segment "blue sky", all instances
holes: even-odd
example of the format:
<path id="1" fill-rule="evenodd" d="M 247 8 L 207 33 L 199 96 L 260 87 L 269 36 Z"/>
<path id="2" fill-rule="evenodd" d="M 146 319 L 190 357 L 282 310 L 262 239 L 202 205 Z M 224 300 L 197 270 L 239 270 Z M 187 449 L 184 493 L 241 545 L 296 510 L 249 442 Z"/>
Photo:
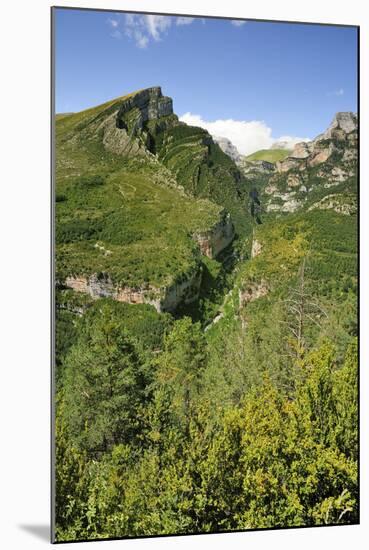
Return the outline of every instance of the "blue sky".
<path id="1" fill-rule="evenodd" d="M 143 87 L 160 85 L 164 94 L 173 97 L 175 112 L 188 122 L 202 125 L 213 133 L 226 135 L 244 152 L 270 145 L 273 140 L 283 137 L 313 138 L 327 127 L 337 111 L 357 111 L 357 34 L 355 28 L 247 21 L 243 24 L 228 20 L 130 15 L 120 13 L 56 9 L 56 112 L 78 111 Z"/>

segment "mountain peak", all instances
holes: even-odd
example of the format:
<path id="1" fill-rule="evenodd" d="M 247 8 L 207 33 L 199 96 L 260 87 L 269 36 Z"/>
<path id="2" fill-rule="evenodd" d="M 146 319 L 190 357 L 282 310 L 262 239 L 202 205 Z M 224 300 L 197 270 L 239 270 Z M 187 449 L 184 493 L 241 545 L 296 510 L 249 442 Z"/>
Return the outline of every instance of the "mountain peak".
<path id="1" fill-rule="evenodd" d="M 139 90 L 123 98 L 118 114 L 117 119 L 118 127 L 136 131 L 142 128 L 144 123 L 150 120 L 156 119 L 173 114 L 173 103 L 171 98 L 167 96 L 163 96 L 160 85 Z"/>
<path id="2" fill-rule="evenodd" d="M 338 128 L 342 129 L 345 133 L 349 133 L 352 131 L 357 129 L 357 115 L 352 112 L 337 112 L 330 126 L 327 131 L 328 132 L 333 129 Z"/>
<path id="3" fill-rule="evenodd" d="M 357 114 L 352 112 L 337 112 L 334 117 L 330 125 L 326 131 L 315 139 L 315 141 L 318 141 L 335 138 L 340 139 L 344 139 L 345 135 L 357 130 L 358 127 Z"/>

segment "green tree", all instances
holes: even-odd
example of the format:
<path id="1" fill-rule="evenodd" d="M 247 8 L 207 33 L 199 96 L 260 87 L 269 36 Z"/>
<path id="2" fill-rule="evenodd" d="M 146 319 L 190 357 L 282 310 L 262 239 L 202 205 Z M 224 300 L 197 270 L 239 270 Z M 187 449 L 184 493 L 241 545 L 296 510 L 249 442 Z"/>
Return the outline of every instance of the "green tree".
<path id="1" fill-rule="evenodd" d="M 166 337 L 164 343 L 164 350 L 158 361 L 157 386 L 163 386 L 169 392 L 172 410 L 179 423 L 185 427 L 185 431 L 188 432 L 190 420 L 200 393 L 202 377 L 207 360 L 206 342 L 199 323 L 192 323 L 191 318 L 185 317 L 175 323 L 173 330 Z"/>
<path id="2" fill-rule="evenodd" d="M 134 341 L 126 334 L 123 323 L 110 315 L 109 307 L 101 308 L 101 313 L 85 330 L 78 342 L 70 351 L 65 361 L 65 405 L 64 416 L 73 441 L 81 448 L 95 453 L 108 450 L 112 445 L 134 440 L 139 437 L 144 427 L 144 411 L 149 399 L 148 385 L 150 380 L 148 365 L 136 348 Z"/>
<path id="3" fill-rule="evenodd" d="M 79 537 L 83 537 L 84 530 L 86 525 L 86 506 L 88 494 L 88 461 L 85 453 L 77 449 L 69 440 L 67 430 L 61 414 L 58 414 L 56 419 L 55 428 L 55 510 L 56 540 L 74 539 Z M 59 409 L 63 409 L 63 405 L 59 404 Z"/>

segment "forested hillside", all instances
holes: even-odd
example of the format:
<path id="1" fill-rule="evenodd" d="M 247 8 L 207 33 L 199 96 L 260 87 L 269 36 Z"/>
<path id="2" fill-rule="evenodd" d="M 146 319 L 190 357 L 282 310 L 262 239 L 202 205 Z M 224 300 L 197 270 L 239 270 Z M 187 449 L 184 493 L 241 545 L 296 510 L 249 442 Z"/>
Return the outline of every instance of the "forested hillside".
<path id="1" fill-rule="evenodd" d="M 274 165 L 256 158 L 237 166 L 204 129 L 184 125 L 173 112 L 172 102 L 158 87 L 142 90 L 85 111 L 56 118 L 56 368 L 56 541 L 163 534 L 211 532 L 260 528 L 358 523 L 357 184 L 357 118 L 351 113 L 339 113 L 326 133 L 307 144 L 299 144 Z"/>

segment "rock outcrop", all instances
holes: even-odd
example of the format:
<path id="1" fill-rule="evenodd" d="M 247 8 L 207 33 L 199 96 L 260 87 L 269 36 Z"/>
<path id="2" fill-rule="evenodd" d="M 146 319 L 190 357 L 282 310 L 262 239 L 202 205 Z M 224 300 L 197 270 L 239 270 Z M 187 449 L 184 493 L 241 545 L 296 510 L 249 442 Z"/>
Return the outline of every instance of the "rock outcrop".
<path id="1" fill-rule="evenodd" d="M 324 133 L 320 135 L 315 138 L 314 143 L 324 140 L 332 139 L 336 139 L 340 140 L 345 139 L 346 135 L 352 132 L 357 130 L 358 126 L 357 114 L 352 112 L 337 112 L 332 122 L 328 128 Z"/>
<path id="2" fill-rule="evenodd" d="M 194 233 L 193 236 L 194 240 L 198 243 L 202 254 L 210 258 L 214 258 L 232 242 L 235 236 L 235 230 L 229 214 L 224 211 L 223 210 L 220 221 L 207 231 Z"/>
<path id="3" fill-rule="evenodd" d="M 290 156 L 294 158 L 306 158 L 311 154 L 313 147 L 313 146 L 312 142 L 301 142 L 296 144 Z"/>
<path id="4" fill-rule="evenodd" d="M 248 161 L 243 158 L 237 163 L 244 176 L 248 179 L 252 179 L 256 176 L 264 175 L 268 175 L 272 174 L 275 170 L 275 166 L 273 163 L 263 160 Z"/>
<path id="5" fill-rule="evenodd" d="M 188 274 L 183 274 L 182 279 L 165 288 L 158 288 L 151 286 L 133 288 L 126 286 L 120 286 L 113 283 L 108 274 L 94 274 L 90 276 L 68 276 L 64 282 L 65 286 L 74 290 L 88 295 L 95 299 L 108 297 L 118 301 L 133 304 L 150 304 L 159 312 L 173 312 L 181 302 L 187 304 L 194 301 L 198 298 L 201 282 L 202 273 L 200 264 L 197 269 Z"/>
<path id="6" fill-rule="evenodd" d="M 201 284 L 202 270 L 199 262 L 196 269 L 189 273 L 184 273 L 181 278 L 165 288 L 157 288 L 151 285 L 139 287 L 120 286 L 114 283 L 108 274 L 93 274 L 89 276 L 68 276 L 63 284 L 67 287 L 90 296 L 95 299 L 103 297 L 109 297 L 115 300 L 132 304 L 152 304 L 158 312 L 168 311 L 173 313 L 180 304 L 188 304 L 198 299 Z M 194 233 L 193 238 L 198 244 L 201 253 L 213 259 L 232 242 L 235 236 L 234 227 L 229 214 L 223 211 L 218 222 L 207 231 Z"/>
<path id="7" fill-rule="evenodd" d="M 116 120 L 118 128 L 127 130 L 130 135 L 135 134 L 138 130 L 142 130 L 145 123 L 151 120 L 158 119 L 173 114 L 173 106 L 171 97 L 163 96 L 160 87 L 151 87 L 139 91 L 126 97 L 122 102 L 119 109 Z"/>
<path id="8" fill-rule="evenodd" d="M 339 214 L 342 214 L 348 216 L 353 214 L 357 211 L 357 207 L 355 197 L 351 196 L 343 196 L 339 194 L 331 194 L 326 196 L 322 199 L 316 203 L 315 203 L 308 209 L 309 211 L 317 209 L 324 210 L 332 210 Z"/>
<path id="9" fill-rule="evenodd" d="M 289 156 L 276 163 L 276 171 L 269 180 L 264 190 L 266 203 L 265 208 L 267 212 L 294 212 L 304 206 L 310 206 L 314 195 L 318 189 L 324 190 L 348 182 L 349 187 L 353 185 L 352 179 L 357 174 L 357 162 L 358 154 L 357 145 L 358 135 L 357 131 L 358 127 L 357 117 L 354 113 L 349 112 L 345 113 L 337 113 L 328 129 L 312 141 L 297 143 Z M 351 207 L 342 206 L 335 204 L 336 211 L 352 211 Z M 329 204 L 333 204 L 331 200 L 326 203 L 322 201 L 322 208 Z M 316 190 L 312 195 L 310 192 Z"/>
<path id="10" fill-rule="evenodd" d="M 313 167 L 326 162 L 333 154 L 339 152 L 334 142 L 336 141 L 346 143 L 349 148 L 355 148 L 357 141 L 357 127 L 358 129 L 357 115 L 351 112 L 338 112 L 335 116 L 330 126 L 324 133 L 319 135 L 311 142 L 303 142 L 296 144 L 291 154 L 284 160 L 277 162 L 276 167 L 279 174 L 294 169 L 303 170 L 307 167 Z M 355 153 L 347 153 L 346 149 L 346 159 L 355 158 Z"/>
<path id="11" fill-rule="evenodd" d="M 269 291 L 269 288 L 265 280 L 261 280 L 260 283 L 251 283 L 247 285 L 243 288 L 239 290 L 239 305 L 240 309 L 249 303 L 255 300 L 267 295 Z"/>
<path id="12" fill-rule="evenodd" d="M 217 143 L 224 153 L 226 153 L 233 161 L 238 162 L 241 160 L 241 156 L 239 152 L 235 146 L 228 138 L 216 136 L 213 136 L 213 140 Z"/>
<path id="13" fill-rule="evenodd" d="M 262 249 L 262 245 L 261 242 L 254 238 L 253 237 L 251 252 L 251 258 L 253 258 L 257 256 L 261 253 Z"/>
<path id="14" fill-rule="evenodd" d="M 299 169 L 301 165 L 302 166 L 303 166 L 301 162 L 302 159 L 298 158 L 295 158 L 291 156 L 281 161 L 277 161 L 276 166 L 276 168 L 277 172 L 281 173 L 283 172 L 287 172 L 292 169 Z"/>

